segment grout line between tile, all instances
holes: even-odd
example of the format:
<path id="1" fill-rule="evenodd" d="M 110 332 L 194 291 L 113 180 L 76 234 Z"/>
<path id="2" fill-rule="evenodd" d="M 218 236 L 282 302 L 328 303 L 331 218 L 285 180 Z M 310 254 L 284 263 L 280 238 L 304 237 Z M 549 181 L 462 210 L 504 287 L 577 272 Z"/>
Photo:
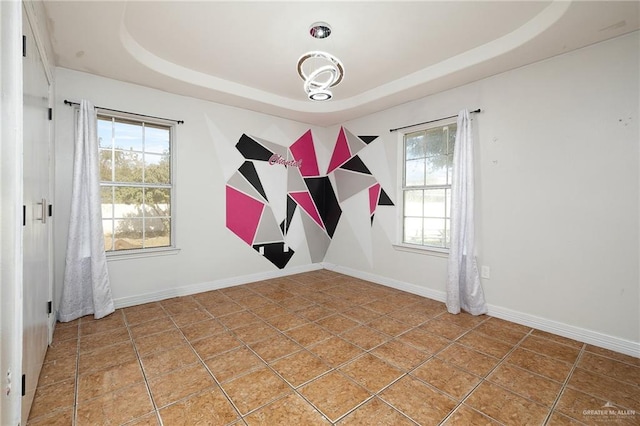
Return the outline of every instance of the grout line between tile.
<path id="1" fill-rule="evenodd" d="M 139 367 L 140 367 L 148 397 L 151 401 L 154 413 L 159 425 L 163 424 L 160 417 L 158 408 L 154 398 L 151 392 L 150 385 L 149 386 L 147 375 L 143 366 L 140 354 L 136 345 L 128 323 L 126 319 L 126 315 L 123 315 L 128 334 L 132 345 L 135 352 Z M 161 307 L 164 311 L 164 307 Z"/>
<path id="2" fill-rule="evenodd" d="M 550 420 L 553 413 L 560 399 L 564 393 L 567 386 L 584 353 L 587 345 L 583 343 L 579 353 L 574 362 L 570 371 L 567 375 L 563 384 L 555 399 L 547 416 L 543 424 L 547 425 Z"/>
<path id="3" fill-rule="evenodd" d="M 79 377 L 80 348 L 81 341 L 80 334 L 80 325 L 82 321 L 81 318 L 77 325 L 78 329 L 77 337 L 76 358 L 75 380 L 74 389 L 74 401 L 72 411 L 72 426 L 77 426 L 77 411 L 78 399 Z"/>
<path id="4" fill-rule="evenodd" d="M 224 396 L 232 407 L 236 412 L 241 422 L 243 417 L 239 409 L 232 400 L 208 366 L 206 363 L 192 345 L 192 343 L 184 334 L 174 321 L 170 314 L 169 317 L 176 327 L 190 348 L 212 378 Z M 217 317 L 209 312 L 200 302 L 194 299 L 196 303 L 200 306 L 215 319 L 217 319 Z M 225 331 L 233 333 L 225 324 L 219 321 Z M 158 418 L 162 419 L 159 412 L 157 409 Z M 185 399 L 194 395 L 189 395 L 183 399 Z M 169 405 L 174 404 L 179 401 L 175 401 Z M 220 353 L 222 354 L 228 352 L 231 350 Z M 161 420 L 161 425 L 165 424 Z M 236 349 L 234 348 L 230 350 Z"/>
<path id="5" fill-rule="evenodd" d="M 442 425 L 451 417 L 456 410 L 466 402 L 477 388 L 486 381 L 489 376 L 500 366 L 504 363 L 510 354 L 515 351 L 532 331 L 532 329 L 519 340 L 499 361 L 496 365 L 487 372 L 484 376 L 480 377 L 480 381 L 470 390 L 440 423 Z M 450 346 L 454 344 L 459 339 L 476 328 L 478 326 L 488 320 L 488 318 L 457 338 Z M 484 412 L 482 414 L 500 423 L 497 419 L 494 419 Z M 513 393 L 511 390 L 505 389 L 509 392 Z M 470 348 L 468 348 L 474 350 L 476 349 Z"/>

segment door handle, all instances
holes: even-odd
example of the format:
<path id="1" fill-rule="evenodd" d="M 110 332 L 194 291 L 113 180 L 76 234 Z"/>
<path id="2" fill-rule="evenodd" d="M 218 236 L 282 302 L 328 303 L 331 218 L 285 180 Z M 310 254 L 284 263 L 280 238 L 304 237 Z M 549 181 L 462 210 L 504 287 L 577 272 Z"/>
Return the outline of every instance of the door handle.
<path id="1" fill-rule="evenodd" d="M 46 224 L 47 212 L 47 207 L 48 207 L 46 198 L 42 198 L 42 200 L 40 203 L 36 203 L 41 206 L 41 218 L 38 219 L 41 220 L 43 224 Z"/>

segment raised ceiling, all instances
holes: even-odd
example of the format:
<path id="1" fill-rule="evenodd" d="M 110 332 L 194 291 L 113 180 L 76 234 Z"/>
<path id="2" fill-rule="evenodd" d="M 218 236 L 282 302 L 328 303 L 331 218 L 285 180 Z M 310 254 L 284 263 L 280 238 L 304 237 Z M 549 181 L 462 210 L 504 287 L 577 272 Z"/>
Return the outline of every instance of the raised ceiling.
<path id="1" fill-rule="evenodd" d="M 56 65 L 184 95 L 323 126 L 339 123 L 627 33 L 639 29 L 640 2 L 634 1 L 417 1 L 363 2 L 330 1 L 318 2 L 112 1 L 44 1 Z M 333 89 L 334 99 L 326 102 L 314 102 L 307 99 L 295 67 L 299 57 L 309 50 L 325 50 L 340 58 L 345 68 L 345 79 Z M 309 26 L 318 21 L 328 22 L 332 28 L 332 37 L 318 40 L 309 36 Z"/>

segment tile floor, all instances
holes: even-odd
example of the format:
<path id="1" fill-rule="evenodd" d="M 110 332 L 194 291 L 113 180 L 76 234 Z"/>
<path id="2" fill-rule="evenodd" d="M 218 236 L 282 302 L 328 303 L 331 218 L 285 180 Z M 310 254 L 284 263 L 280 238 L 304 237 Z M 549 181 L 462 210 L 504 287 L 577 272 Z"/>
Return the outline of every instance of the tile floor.
<path id="1" fill-rule="evenodd" d="M 48 349 L 28 424 L 33 425 L 325 425 L 503 425 L 640 424 L 640 360 L 488 316 L 449 315 L 442 303 L 325 270 L 321 270 L 122 309 L 101 320 L 85 317 L 70 323 L 57 323 L 53 345 Z"/>

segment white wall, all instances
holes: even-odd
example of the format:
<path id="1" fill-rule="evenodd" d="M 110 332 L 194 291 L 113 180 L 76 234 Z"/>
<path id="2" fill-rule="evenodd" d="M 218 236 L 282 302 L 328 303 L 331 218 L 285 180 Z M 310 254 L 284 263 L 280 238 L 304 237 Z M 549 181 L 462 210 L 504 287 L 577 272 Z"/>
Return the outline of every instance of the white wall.
<path id="1" fill-rule="evenodd" d="M 63 274 L 69 216 L 73 153 L 73 109 L 63 104 L 65 99 L 76 101 L 86 98 L 98 106 L 162 117 L 184 120 L 184 124 L 177 125 L 176 151 L 176 234 L 179 253 L 174 255 L 108 261 L 113 298 L 119 306 L 142 302 L 159 297 L 168 297 L 233 281 L 238 276 L 256 276 L 302 269 L 311 267 L 309 257 L 297 252 L 287 266 L 287 271 L 279 271 L 268 261 L 259 255 L 225 227 L 225 181 L 223 170 L 238 154 L 234 147 L 240 137 L 244 133 L 285 145 L 291 144 L 311 126 L 262 114 L 176 95 L 66 69 L 56 68 L 56 166 L 55 251 L 56 302 L 59 298 Z M 312 134 L 320 136 L 324 130 L 312 127 Z"/>
<path id="2" fill-rule="evenodd" d="M 353 132 L 383 135 L 389 162 L 395 173 L 400 134 L 388 132 L 390 128 L 455 114 L 462 108 L 482 108 L 483 112 L 473 117 L 476 128 L 477 194 L 477 227 L 479 264 L 491 266 L 491 279 L 482 281 L 491 311 L 531 322 L 541 318 L 543 323 L 595 336 L 602 334 L 638 350 L 640 340 L 639 213 L 639 37 L 636 33 L 576 51 L 346 123 Z M 349 271 L 411 285 L 423 293 L 443 294 L 446 280 L 446 258 L 395 251 L 391 245 L 398 237 L 387 238 L 381 227 L 375 228 L 374 261 L 370 266 L 361 256 L 352 254 L 353 236 L 344 234 L 334 241 L 325 260 Z M 392 214 L 384 220 L 393 222 L 397 218 Z M 399 195 L 396 191 L 392 196 L 397 203 Z"/>

